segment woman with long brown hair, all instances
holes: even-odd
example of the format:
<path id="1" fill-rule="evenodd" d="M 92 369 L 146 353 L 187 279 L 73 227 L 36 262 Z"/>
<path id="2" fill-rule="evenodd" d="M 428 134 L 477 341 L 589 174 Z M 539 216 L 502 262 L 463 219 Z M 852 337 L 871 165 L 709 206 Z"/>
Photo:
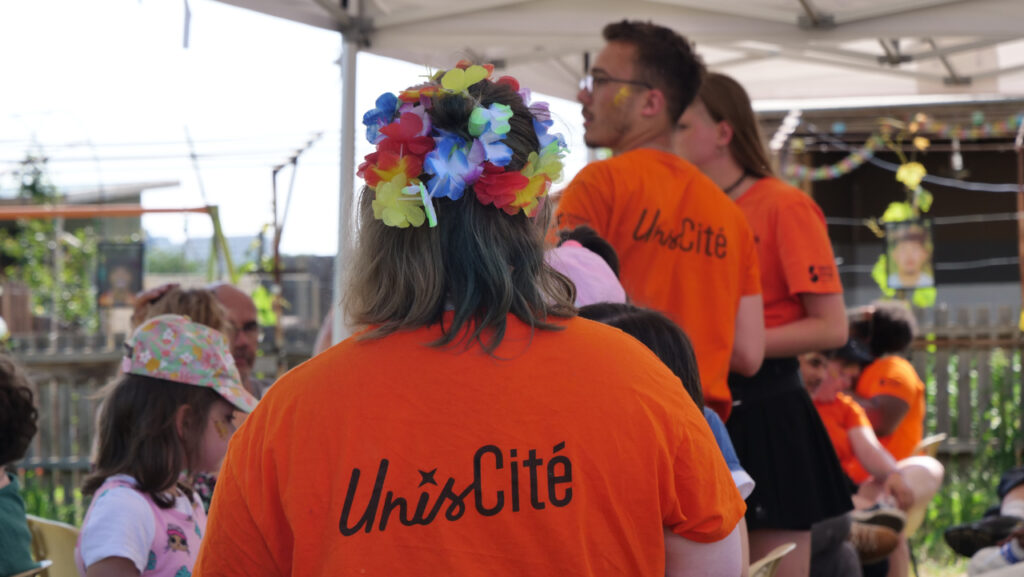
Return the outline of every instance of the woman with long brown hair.
<path id="1" fill-rule="evenodd" d="M 640 344 L 612 328 L 574 317 L 572 285 L 544 262 L 543 227 L 548 186 L 561 172 L 561 138 L 550 133 L 546 106 L 531 103 L 513 78 L 492 79 L 488 67 L 463 63 L 399 94 L 384 93 L 364 118 L 368 139 L 378 147 L 359 171 L 367 183 L 359 199 L 358 240 L 350 267 L 345 312 L 363 331 L 280 378 L 238 432 L 221 473 L 197 573 L 211 575 L 526 575 L 664 575 L 667 558 L 685 560 L 680 575 L 738 574 L 739 542 L 728 537 L 741 516 L 742 502 L 700 412 L 672 374 Z"/>
<path id="2" fill-rule="evenodd" d="M 759 372 L 751 378 L 730 374 L 729 384 L 735 404 L 727 426 L 743 465 L 757 484 L 748 501 L 747 521 L 750 532 L 751 558 L 758 558 L 783 542 L 795 541 L 799 548 L 784 559 L 780 574 L 806 576 L 809 570 L 811 524 L 852 509 L 835 452 L 799 376 L 798 354 L 842 346 L 847 337 L 847 321 L 840 282 L 822 212 L 808 195 L 774 177 L 747 93 L 734 79 L 718 73 L 707 74 L 697 98 L 679 120 L 673 143 L 677 153 L 697 166 L 741 207 L 757 238 L 765 321 L 765 359 Z"/>

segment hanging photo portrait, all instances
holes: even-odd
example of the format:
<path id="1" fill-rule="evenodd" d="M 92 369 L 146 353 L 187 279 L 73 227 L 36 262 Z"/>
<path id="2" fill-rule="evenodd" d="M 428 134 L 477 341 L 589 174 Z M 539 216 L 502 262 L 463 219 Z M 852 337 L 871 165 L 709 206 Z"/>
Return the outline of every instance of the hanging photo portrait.
<path id="1" fill-rule="evenodd" d="M 914 220 L 886 224 L 888 276 L 888 288 L 893 289 L 912 289 L 934 287 L 933 246 L 931 220 Z"/>
<path id="2" fill-rule="evenodd" d="M 143 243 L 99 243 L 97 250 L 98 256 L 97 277 L 98 305 L 102 308 L 133 307 L 134 303 L 134 295 L 142 290 L 143 270 L 143 257 L 144 247 Z"/>

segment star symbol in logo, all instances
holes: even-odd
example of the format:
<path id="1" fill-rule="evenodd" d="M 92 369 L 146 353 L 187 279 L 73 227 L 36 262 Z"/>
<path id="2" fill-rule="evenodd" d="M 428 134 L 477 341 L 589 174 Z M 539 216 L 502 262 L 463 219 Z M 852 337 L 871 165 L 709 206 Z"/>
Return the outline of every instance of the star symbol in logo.
<path id="1" fill-rule="evenodd" d="M 439 484 L 435 481 L 434 477 L 437 471 L 437 468 L 429 471 L 424 471 L 420 470 L 418 471 L 421 477 L 421 480 L 418 487 L 421 487 L 429 483 L 436 486 Z"/>

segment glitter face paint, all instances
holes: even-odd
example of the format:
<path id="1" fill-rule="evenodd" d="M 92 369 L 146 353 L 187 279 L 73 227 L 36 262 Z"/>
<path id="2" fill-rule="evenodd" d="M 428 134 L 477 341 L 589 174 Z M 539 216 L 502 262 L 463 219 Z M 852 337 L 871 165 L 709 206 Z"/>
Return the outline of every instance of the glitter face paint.
<path id="1" fill-rule="evenodd" d="M 614 106 L 619 107 L 623 104 L 628 97 L 630 93 L 629 87 L 625 85 L 621 85 L 612 102 Z"/>
<path id="2" fill-rule="evenodd" d="M 215 429 L 219 436 L 222 440 L 226 440 L 230 438 L 232 432 L 227 424 L 220 420 L 215 420 L 214 425 Z"/>

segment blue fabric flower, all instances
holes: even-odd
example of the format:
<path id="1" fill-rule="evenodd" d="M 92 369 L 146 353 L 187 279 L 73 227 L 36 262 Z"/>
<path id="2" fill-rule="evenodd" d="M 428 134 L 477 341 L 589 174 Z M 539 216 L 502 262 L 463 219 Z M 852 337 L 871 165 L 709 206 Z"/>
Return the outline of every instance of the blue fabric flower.
<path id="1" fill-rule="evenodd" d="M 499 167 L 505 167 L 512 159 L 512 150 L 502 142 L 510 130 L 509 120 L 513 114 L 510 107 L 502 104 L 494 103 L 488 108 L 476 107 L 471 114 L 468 125 L 468 130 L 470 134 L 476 137 L 483 147 L 486 160 Z"/>
<path id="2" fill-rule="evenodd" d="M 366 127 L 366 138 L 370 143 L 376 145 L 386 137 L 379 132 L 381 127 L 386 126 L 392 122 L 399 105 L 399 100 L 393 93 L 385 93 L 378 97 L 375 103 L 375 108 L 366 112 L 363 117 L 363 123 Z"/>
<path id="3" fill-rule="evenodd" d="M 560 133 L 549 134 L 548 130 L 554 123 L 550 119 L 544 122 L 533 119 L 533 126 L 538 138 L 541 150 L 547 148 L 551 143 L 556 142 L 561 149 L 567 146 L 563 135 Z"/>
<path id="4" fill-rule="evenodd" d="M 467 143 L 457 135 L 442 131 L 442 136 L 437 140 L 437 147 L 427 155 L 424 162 L 424 172 L 433 175 L 429 182 L 429 194 L 431 198 L 445 197 L 456 201 L 462 197 L 466 186 L 474 183 L 480 176 L 485 155 L 483 146 L 477 139 L 467 148 Z"/>

